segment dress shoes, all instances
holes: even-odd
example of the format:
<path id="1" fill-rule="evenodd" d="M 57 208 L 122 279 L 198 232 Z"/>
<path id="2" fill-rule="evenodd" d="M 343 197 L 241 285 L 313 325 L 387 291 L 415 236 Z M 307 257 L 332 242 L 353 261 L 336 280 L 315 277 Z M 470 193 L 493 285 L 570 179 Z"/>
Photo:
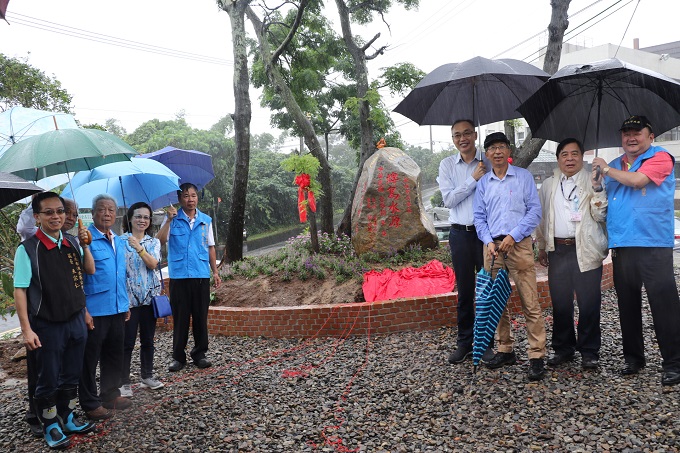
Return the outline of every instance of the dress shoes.
<path id="1" fill-rule="evenodd" d="M 212 363 L 208 360 L 205 358 L 201 358 L 201 359 L 194 361 L 194 365 L 198 368 L 203 369 L 208 368 L 212 366 Z"/>
<path id="2" fill-rule="evenodd" d="M 594 357 L 582 357 L 581 365 L 583 370 L 593 370 L 597 369 L 599 365 L 599 362 L 598 358 Z"/>
<path id="3" fill-rule="evenodd" d="M 680 372 L 676 372 L 668 371 L 670 372 L 665 372 L 663 373 L 661 383 L 665 386 L 672 386 L 677 384 L 680 383 Z"/>
<path id="4" fill-rule="evenodd" d="M 472 356 L 472 347 L 459 346 L 456 350 L 451 353 L 448 358 L 448 362 L 451 364 L 459 364 L 464 362 L 464 361 Z"/>
<path id="5" fill-rule="evenodd" d="M 176 360 L 172 360 L 174 361 L 168 366 L 168 371 L 172 372 L 176 372 L 179 371 L 184 368 L 185 364 L 180 362 Z"/>
<path id="6" fill-rule="evenodd" d="M 86 416 L 91 420 L 99 421 L 100 420 L 104 420 L 108 419 L 112 417 L 113 413 L 102 406 L 100 406 L 93 410 L 86 412 Z"/>
<path id="7" fill-rule="evenodd" d="M 102 406 L 107 409 L 121 410 L 125 410 L 132 406 L 132 402 L 127 398 L 121 397 L 119 396 L 113 400 L 102 402 Z"/>
<path id="8" fill-rule="evenodd" d="M 529 359 L 530 364 L 528 374 L 528 379 L 531 381 L 537 381 L 542 379 L 545 375 L 545 371 L 544 362 L 542 358 Z"/>
<path id="9" fill-rule="evenodd" d="M 565 363 L 570 362 L 574 360 L 574 353 L 568 354 L 562 354 L 554 353 L 547 361 L 547 365 L 553 367 L 561 365 Z"/>
<path id="10" fill-rule="evenodd" d="M 514 351 L 509 353 L 498 352 L 489 362 L 485 364 L 488 368 L 492 369 L 496 369 L 501 367 L 515 364 L 517 360 L 516 353 L 515 355 Z"/>
<path id="11" fill-rule="evenodd" d="M 634 363 L 630 362 L 626 362 L 624 367 L 620 371 L 621 375 L 625 376 L 637 374 L 643 367 L 644 369 L 644 365 Z"/>
<path id="12" fill-rule="evenodd" d="M 486 365 L 487 364 L 492 361 L 495 356 L 495 355 L 492 348 L 488 348 L 484 353 L 481 359 L 481 363 Z"/>

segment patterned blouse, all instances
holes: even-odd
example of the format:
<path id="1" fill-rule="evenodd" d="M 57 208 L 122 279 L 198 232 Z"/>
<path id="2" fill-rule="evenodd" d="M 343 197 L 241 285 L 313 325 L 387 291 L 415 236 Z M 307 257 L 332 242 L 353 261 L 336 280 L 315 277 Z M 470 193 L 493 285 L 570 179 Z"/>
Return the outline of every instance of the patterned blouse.
<path id="1" fill-rule="evenodd" d="M 158 295 L 161 291 L 160 280 L 160 274 L 158 269 L 149 269 L 136 251 L 128 244 L 127 239 L 132 234 L 126 233 L 120 236 L 125 240 L 126 272 L 126 285 L 131 309 L 143 305 L 150 305 L 152 296 Z M 147 235 L 139 243 L 147 252 L 155 258 L 160 261 L 160 241 Z"/>

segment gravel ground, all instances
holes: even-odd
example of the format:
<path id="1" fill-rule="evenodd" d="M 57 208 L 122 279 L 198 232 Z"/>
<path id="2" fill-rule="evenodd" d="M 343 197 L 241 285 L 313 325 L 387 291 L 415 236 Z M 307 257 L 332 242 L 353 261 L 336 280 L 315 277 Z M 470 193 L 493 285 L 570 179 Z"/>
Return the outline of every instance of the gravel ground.
<path id="1" fill-rule="evenodd" d="M 135 388 L 134 407 L 99 425 L 97 433 L 73 439 L 72 451 L 93 452 L 203 452 L 208 451 L 235 452 L 388 451 L 393 452 L 514 451 L 680 451 L 680 386 L 664 388 L 660 385 L 660 359 L 653 336 L 649 311 L 645 311 L 647 366 L 638 376 L 623 378 L 616 373 L 622 364 L 618 315 L 613 291 L 607 291 L 604 298 L 602 321 L 603 339 L 600 370 L 582 373 L 578 360 L 547 375 L 544 381 L 532 384 L 527 380 L 526 337 L 521 317 L 516 318 L 519 364 L 499 370 L 480 369 L 473 377 L 471 362 L 453 367 L 445 361 L 455 340 L 455 328 L 370 337 L 300 340 L 277 340 L 261 338 L 212 337 L 209 356 L 215 367 L 201 371 L 191 366 L 174 375 L 166 372 L 172 336 L 164 331 L 157 336 L 156 369 L 167 387 L 154 391 Z M 23 420 L 25 382 L 6 381 L 0 396 L 0 451 L 48 451 L 43 440 L 32 439 Z M 133 369 L 138 368 L 138 356 L 133 359 Z"/>

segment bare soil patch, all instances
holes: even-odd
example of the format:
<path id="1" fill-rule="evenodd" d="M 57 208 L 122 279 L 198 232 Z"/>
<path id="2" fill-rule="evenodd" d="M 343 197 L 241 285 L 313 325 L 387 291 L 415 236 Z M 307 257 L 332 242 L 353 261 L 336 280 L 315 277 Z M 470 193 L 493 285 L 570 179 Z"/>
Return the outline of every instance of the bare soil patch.
<path id="1" fill-rule="evenodd" d="M 16 362 L 11 360 L 16 353 L 24 347 L 19 339 L 9 339 L 5 340 L 0 340 L 0 377 L 2 381 L 8 378 L 21 379 L 26 379 L 26 360 L 22 359 Z"/>

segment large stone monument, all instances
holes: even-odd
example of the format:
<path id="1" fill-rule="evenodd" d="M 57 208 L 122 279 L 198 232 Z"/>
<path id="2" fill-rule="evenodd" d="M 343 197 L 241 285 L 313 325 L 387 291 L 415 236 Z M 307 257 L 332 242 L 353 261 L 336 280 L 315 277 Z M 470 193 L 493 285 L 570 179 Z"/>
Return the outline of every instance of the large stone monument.
<path id="1" fill-rule="evenodd" d="M 358 184 L 352 207 L 352 242 L 356 253 L 360 255 L 370 251 L 382 254 L 392 253 L 397 250 L 403 250 L 411 245 L 418 244 L 425 248 L 434 248 L 438 242 L 434 226 L 426 213 L 422 202 L 420 184 L 420 167 L 399 148 L 380 148 L 365 163 Z"/>

